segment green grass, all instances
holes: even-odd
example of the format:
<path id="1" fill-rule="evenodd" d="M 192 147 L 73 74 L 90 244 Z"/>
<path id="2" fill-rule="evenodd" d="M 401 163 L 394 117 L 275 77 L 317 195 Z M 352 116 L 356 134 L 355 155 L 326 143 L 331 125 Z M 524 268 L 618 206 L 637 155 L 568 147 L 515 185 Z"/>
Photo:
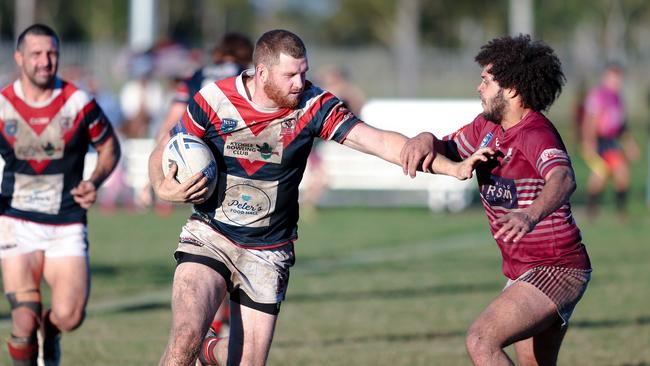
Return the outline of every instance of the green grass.
<path id="1" fill-rule="evenodd" d="M 457 214 L 432 214 L 423 209 L 329 209 L 301 222 L 297 247 L 297 263 L 293 270 L 286 302 L 283 307 L 269 361 L 270 365 L 380 365 L 401 366 L 428 365 L 465 365 L 469 363 L 464 348 L 464 333 L 475 317 L 498 293 L 505 281 L 500 271 L 500 255 L 488 232 L 486 217 L 479 207 Z M 166 344 L 170 320 L 169 299 L 174 263 L 171 256 L 182 224 L 188 213 L 188 209 L 180 209 L 165 219 L 152 214 L 132 214 L 124 212 L 109 217 L 92 210 L 90 217 L 91 262 L 93 270 L 93 284 L 87 320 L 78 331 L 64 335 L 64 365 L 155 365 Z M 607 197 L 602 216 L 592 222 L 586 221 L 582 204 L 586 170 L 579 158 L 573 158 L 580 186 L 575 198 L 575 213 L 593 262 L 593 280 L 575 312 L 560 355 L 560 365 L 609 365 L 650 366 L 650 300 L 648 264 L 650 260 L 650 219 L 643 200 L 646 161 L 637 162 L 634 168 L 631 214 L 627 223 L 620 222 L 611 208 L 611 193 Z M 0 301 L 0 333 L 7 337 L 10 326 L 6 301 Z M 0 345 L 0 365 L 10 364 L 5 347 Z"/>
<path id="2" fill-rule="evenodd" d="M 499 291 L 504 282 L 500 269 L 500 256 L 489 235 L 484 215 L 478 207 L 459 214 L 433 214 L 421 209 L 359 209 L 326 209 L 308 221 L 302 222 L 297 250 L 298 262 L 294 268 L 288 295 L 282 311 L 269 361 L 270 365 L 462 365 L 468 364 L 464 349 L 464 332 L 474 318 Z M 152 214 L 91 215 L 91 253 L 94 278 L 88 318 L 82 328 L 64 337 L 65 365 L 84 365 L 91 359 L 94 365 L 147 365 L 156 363 L 166 342 L 169 325 L 169 288 L 174 265 L 171 255 L 181 225 L 187 212 L 182 209 L 169 218 L 159 218 Z M 646 215 L 633 215 L 625 225 L 607 210 L 596 222 L 585 222 L 578 207 L 578 218 L 595 267 L 592 282 L 583 300 L 578 306 L 560 356 L 560 365 L 647 365 L 650 361 L 650 311 L 648 307 L 648 273 L 650 221 Z M 2 332 L 8 334 L 7 305 L 1 304 Z M 0 362 L 8 364 L 4 346 Z"/>

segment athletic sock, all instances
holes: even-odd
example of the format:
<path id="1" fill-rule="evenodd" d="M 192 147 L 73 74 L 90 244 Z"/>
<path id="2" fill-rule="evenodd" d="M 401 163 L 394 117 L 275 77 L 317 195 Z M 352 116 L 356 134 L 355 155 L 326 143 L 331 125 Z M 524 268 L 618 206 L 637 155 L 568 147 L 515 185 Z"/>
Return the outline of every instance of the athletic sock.
<path id="1" fill-rule="evenodd" d="M 17 337 L 12 334 L 10 339 L 7 342 L 8 351 L 14 366 L 37 366 L 38 350 L 38 345 L 36 335 L 25 337 Z"/>
<path id="2" fill-rule="evenodd" d="M 220 339 L 218 337 L 210 336 L 204 339 L 202 345 L 201 350 L 199 356 L 199 361 L 204 365 L 218 365 L 217 359 L 215 355 L 214 356 L 214 351 Z"/>
<path id="3" fill-rule="evenodd" d="M 41 329 L 43 338 L 42 343 L 43 359 L 45 366 L 59 366 L 61 357 L 60 344 L 60 336 L 61 332 L 59 328 L 51 322 L 51 309 L 47 309 L 43 314 L 41 325 Z"/>

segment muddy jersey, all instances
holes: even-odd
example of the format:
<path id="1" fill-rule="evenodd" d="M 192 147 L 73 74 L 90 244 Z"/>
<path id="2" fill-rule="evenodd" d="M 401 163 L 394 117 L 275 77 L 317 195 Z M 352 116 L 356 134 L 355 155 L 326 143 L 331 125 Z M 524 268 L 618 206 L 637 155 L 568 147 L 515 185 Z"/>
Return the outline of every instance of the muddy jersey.
<path id="1" fill-rule="evenodd" d="M 553 168 L 559 166 L 571 166 L 571 162 L 558 132 L 549 120 L 541 113 L 531 112 L 523 120 L 505 132 L 500 125 L 489 121 L 480 115 L 471 123 L 445 138 L 451 157 L 457 160 L 466 158 L 480 148 L 489 146 L 497 152 L 496 159 L 480 164 L 476 170 L 482 203 L 489 220 L 490 229 L 493 235 L 499 228 L 494 221 L 513 210 L 526 208 L 540 195 L 545 184 L 545 176 Z M 569 203 L 565 204 L 538 223 L 533 230 L 525 235 L 518 243 L 504 242 L 503 236 L 496 241 L 503 255 L 503 273 L 511 279 L 517 278 L 529 269 L 539 266 L 554 266 L 586 269 L 590 268 L 589 260 L 584 246 L 581 241 L 581 234 L 574 220 Z"/>
<path id="2" fill-rule="evenodd" d="M 82 179 L 85 155 L 90 145 L 101 144 L 112 135 L 110 124 L 93 98 L 70 83 L 57 79 L 52 96 L 44 102 L 30 103 L 24 99 L 20 81 L 16 81 L 3 89 L 0 94 L 0 152 L 5 162 L 0 198 L 3 214 L 31 221 L 52 224 L 62 224 L 86 221 L 86 210 L 82 208 L 74 201 L 70 192 Z"/>
<path id="3" fill-rule="evenodd" d="M 194 206 L 195 215 L 200 216 L 237 245 L 248 247 L 267 248 L 281 245 L 296 239 L 298 215 L 298 189 L 314 139 L 319 138 L 342 143 L 349 132 L 360 120 L 345 108 L 342 102 L 333 95 L 307 82 L 299 105 L 295 108 L 264 108 L 249 101 L 241 75 L 209 84 L 194 96 L 181 120 L 171 133 L 181 130 L 201 137 L 210 147 L 217 161 L 218 171 L 218 180 L 216 192 L 204 204 Z M 247 70 L 245 74 L 252 77 L 252 70 Z"/>

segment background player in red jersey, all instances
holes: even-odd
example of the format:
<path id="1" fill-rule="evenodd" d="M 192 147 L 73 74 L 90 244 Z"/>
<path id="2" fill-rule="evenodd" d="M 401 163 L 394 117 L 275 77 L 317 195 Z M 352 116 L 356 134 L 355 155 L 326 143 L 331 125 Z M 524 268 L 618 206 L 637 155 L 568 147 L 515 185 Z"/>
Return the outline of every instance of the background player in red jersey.
<path id="1" fill-rule="evenodd" d="M 0 253 L 4 290 L 11 306 L 12 327 L 11 336 L 7 343 L 10 356 L 16 366 L 36 365 L 39 347 L 37 338 L 42 338 L 44 365 L 58 365 L 60 357 L 58 343 L 61 331 L 71 331 L 81 326 L 89 293 L 90 275 L 87 249 L 86 210 L 96 201 L 97 189 L 113 170 L 119 158 L 119 145 L 109 122 L 91 96 L 57 77 L 59 50 L 59 38 L 51 28 L 40 23 L 27 28 L 18 38 L 14 57 L 20 72 L 19 78 L 2 90 L 0 97 L 0 152 L 6 163 L 3 174 L 0 207 Z M 90 145 L 98 151 L 98 162 L 89 179 L 82 180 L 85 155 Z M 51 288 L 51 309 L 42 312 L 40 285 L 43 278 Z"/>
<path id="2" fill-rule="evenodd" d="M 496 153 L 492 159 L 477 166 L 476 171 L 482 202 L 489 220 L 490 229 L 503 255 L 503 271 L 508 279 L 506 286 L 496 299 L 482 312 L 469 329 L 466 340 L 468 353 L 475 365 L 510 365 L 514 363 L 502 349 L 513 343 L 521 365 L 555 365 L 571 313 L 584 292 L 590 278 L 591 268 L 588 256 L 570 209 L 569 198 L 576 186 L 573 170 L 563 142 L 554 126 L 541 112 L 548 109 L 560 93 L 565 80 L 559 60 L 550 47 L 541 42 L 532 42 L 529 36 L 496 38 L 483 46 L 475 59 L 483 68 L 478 88 L 484 112 L 468 125 L 441 140 L 428 133 L 421 134 L 407 143 L 401 157 L 405 171 L 412 175 L 424 159 L 439 153 L 456 160 L 470 156 L 481 146 L 493 147 Z M 428 170 L 426 159 L 422 169 Z"/>
<path id="3" fill-rule="evenodd" d="M 190 365 L 198 356 L 203 364 L 265 365 L 268 356 L 279 310 L 287 289 L 290 268 L 295 261 L 293 243 L 297 238 L 298 188 L 314 138 L 330 139 L 397 164 L 406 137 L 397 133 L 379 130 L 365 124 L 347 109 L 339 99 L 307 81 L 308 60 L 305 47 L 299 36 L 284 30 L 273 30 L 262 35 L 256 44 L 253 58 L 255 67 L 238 76 L 207 85 L 194 96 L 182 118 L 172 132 L 183 131 L 201 137 L 210 146 L 217 160 L 219 175 L 218 186 L 213 196 L 205 197 L 207 179 L 199 173 L 181 185 L 174 180 L 175 165 L 166 178 L 162 174 L 161 155 L 168 138 L 159 140 L 150 158 L 149 171 L 151 182 L 158 196 L 168 201 L 194 203 L 194 213 L 183 228 L 175 256 L 178 264 L 173 281 L 172 308 L 172 327 L 169 341 L 160 365 Z M 231 318 L 230 337 L 226 339 L 210 337 L 202 341 L 216 310 L 227 291 L 231 297 Z M 444 157 L 434 159 L 432 169 L 465 179 L 469 177 L 476 162 L 487 158 L 478 155 L 455 165 Z"/>

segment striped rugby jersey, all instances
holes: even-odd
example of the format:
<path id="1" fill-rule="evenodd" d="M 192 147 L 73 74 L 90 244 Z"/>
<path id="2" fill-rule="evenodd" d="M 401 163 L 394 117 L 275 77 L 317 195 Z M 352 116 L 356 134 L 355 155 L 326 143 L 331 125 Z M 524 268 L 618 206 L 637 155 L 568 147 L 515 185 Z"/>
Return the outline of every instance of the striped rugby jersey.
<path id="1" fill-rule="evenodd" d="M 360 120 L 345 108 L 342 102 L 332 94 L 317 87 L 307 81 L 300 103 L 296 108 L 266 108 L 252 103 L 247 97 L 243 82 L 243 75 L 252 76 L 254 71 L 250 69 L 238 76 L 225 79 L 207 85 L 196 94 L 178 124 L 171 130 L 171 134 L 184 131 L 202 138 L 210 147 L 217 161 L 218 179 L 216 192 L 204 203 L 194 206 L 194 217 L 199 216 L 237 245 L 246 247 L 265 248 L 277 247 L 297 238 L 298 206 L 298 189 L 314 139 L 319 138 L 342 143 L 349 132 Z"/>
<path id="2" fill-rule="evenodd" d="M 57 78 L 52 96 L 46 101 L 38 103 L 30 103 L 24 99 L 21 82 L 17 80 L 0 91 L 0 152 L 5 162 L 0 198 L 3 214 L 31 221 L 51 224 L 86 223 L 86 211 L 75 202 L 70 192 L 82 179 L 85 155 L 90 145 L 101 144 L 113 135 L 111 125 L 100 108 L 89 94 L 62 80 Z"/>
<path id="3" fill-rule="evenodd" d="M 456 160 L 465 159 L 481 147 L 490 146 L 497 152 L 497 158 L 481 164 L 477 167 L 476 172 L 482 202 L 489 221 L 490 229 L 493 235 L 499 228 L 494 222 L 512 210 L 526 208 L 539 196 L 545 184 L 545 176 L 553 168 L 559 166 L 571 166 L 570 158 L 558 132 L 549 120 L 541 113 L 531 112 L 519 123 L 505 132 L 499 124 L 488 121 L 481 114 L 469 124 L 444 138 L 451 156 Z M 570 204 L 566 203 L 537 224 L 535 228 L 516 243 L 504 243 L 500 237 L 497 242 L 503 257 L 503 272 L 509 279 L 515 279 L 529 269 L 542 265 L 586 269 L 590 268 L 587 252 L 581 241 L 581 235 L 571 212 Z"/>

